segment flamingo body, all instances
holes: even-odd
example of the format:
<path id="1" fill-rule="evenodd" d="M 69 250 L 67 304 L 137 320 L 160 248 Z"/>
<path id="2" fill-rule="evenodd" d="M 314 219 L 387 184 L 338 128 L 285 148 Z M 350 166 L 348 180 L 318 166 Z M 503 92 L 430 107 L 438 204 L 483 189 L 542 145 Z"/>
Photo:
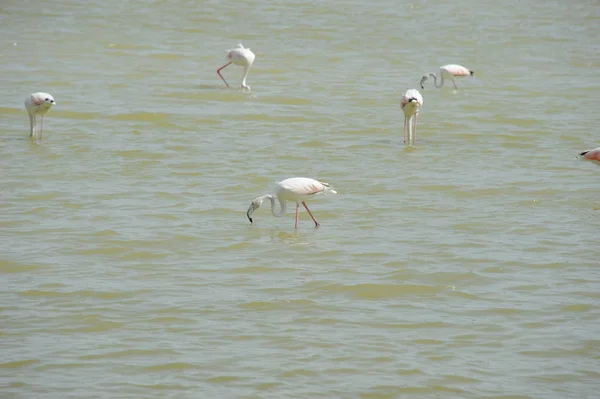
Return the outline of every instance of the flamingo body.
<path id="1" fill-rule="evenodd" d="M 238 44 L 238 46 L 234 48 L 229 50 L 227 56 L 228 62 L 217 70 L 218 75 L 219 75 L 228 88 L 228 84 L 221 74 L 220 71 L 229 65 L 232 64 L 244 67 L 244 74 L 242 80 L 241 87 L 242 91 L 246 90 L 250 91 L 250 87 L 246 83 L 246 79 L 250 69 L 255 59 L 255 54 L 248 48 L 244 48 L 242 44 Z"/>
<path id="2" fill-rule="evenodd" d="M 600 162 L 600 147 L 599 147 L 592 150 L 585 151 L 579 154 L 582 158 L 586 160 L 590 160 Z"/>
<path id="3" fill-rule="evenodd" d="M 403 95 L 401 99 L 401 108 L 405 115 L 404 130 L 404 144 L 413 144 L 416 137 L 416 130 L 418 114 L 420 109 L 423 104 L 423 98 L 419 91 L 414 89 L 408 89 Z"/>
<path id="4" fill-rule="evenodd" d="M 53 105 L 57 105 L 52 95 L 42 92 L 36 92 L 27 97 L 24 103 L 26 109 L 29 115 L 30 123 L 30 137 L 37 136 L 37 131 L 36 133 L 37 125 L 36 116 L 40 114 L 41 118 L 40 132 L 39 139 L 41 139 L 43 132 L 43 117 Z"/>
<path id="5" fill-rule="evenodd" d="M 451 80 L 456 91 L 458 89 L 455 80 L 456 77 L 473 76 L 475 72 L 463 66 L 455 64 L 449 64 L 440 67 L 439 75 L 440 81 L 439 86 L 437 82 L 438 76 L 432 73 L 427 74 L 423 76 L 420 82 L 421 89 L 424 89 L 424 82 L 431 76 L 434 80 L 434 85 L 437 89 L 443 87 L 445 80 Z"/>
<path id="6" fill-rule="evenodd" d="M 253 200 L 250 205 L 247 212 L 247 216 L 250 222 L 253 223 L 252 215 L 254 211 L 260 207 L 265 199 L 270 200 L 272 214 L 277 217 L 281 217 L 285 214 L 287 207 L 287 201 L 292 201 L 296 202 L 295 228 L 298 228 L 299 205 L 302 204 L 310 215 L 317 228 L 320 225 L 306 204 L 307 200 L 312 198 L 316 195 L 330 193 L 334 194 L 338 193 L 328 184 L 311 178 L 298 177 L 289 178 L 277 183 L 275 196 L 269 194 L 258 197 Z M 279 199 L 280 211 L 275 214 L 275 198 Z"/>

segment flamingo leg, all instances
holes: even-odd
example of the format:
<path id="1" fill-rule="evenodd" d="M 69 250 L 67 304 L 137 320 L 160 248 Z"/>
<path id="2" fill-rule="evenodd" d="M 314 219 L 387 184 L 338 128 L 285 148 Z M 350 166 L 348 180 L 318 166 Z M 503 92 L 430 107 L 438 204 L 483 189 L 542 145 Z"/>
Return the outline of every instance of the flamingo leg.
<path id="1" fill-rule="evenodd" d="M 404 129 L 404 143 L 407 144 L 408 138 L 408 119 L 406 115 L 405 114 Z"/>
<path id="2" fill-rule="evenodd" d="M 454 79 L 452 79 L 453 84 L 454 88 L 454 90 L 458 90 L 457 86 Z"/>
<path id="3" fill-rule="evenodd" d="M 413 134 L 413 145 L 416 141 L 416 137 L 417 125 L 418 113 L 414 115 L 414 119 Z"/>
<path id="4" fill-rule="evenodd" d="M 302 203 L 305 208 L 311 217 L 315 224 L 315 227 L 319 227 L 320 225 L 318 221 L 315 218 L 305 202 L 303 201 Z"/>
<path id="5" fill-rule="evenodd" d="M 30 137 L 34 137 L 33 136 L 36 132 L 36 122 L 35 115 L 29 114 L 30 124 Z"/>
<path id="6" fill-rule="evenodd" d="M 233 62 L 229 62 L 218 69 L 217 72 L 218 74 L 224 82 L 229 89 L 229 86 L 225 79 L 224 78 L 221 74 L 220 71 L 232 63 Z"/>
<path id="7" fill-rule="evenodd" d="M 411 116 L 407 118 L 407 122 L 408 140 L 408 145 L 411 145 L 411 147 L 414 143 L 414 132 L 413 128 L 414 124 L 414 115 L 411 115 Z"/>
<path id="8" fill-rule="evenodd" d="M 298 229 L 298 225 L 299 209 L 299 205 L 300 205 L 297 201 L 296 206 L 295 223 L 295 229 Z"/>
<path id="9" fill-rule="evenodd" d="M 41 118 L 40 132 L 39 139 L 41 140 L 43 132 L 43 120 L 44 116 L 42 113 Z"/>

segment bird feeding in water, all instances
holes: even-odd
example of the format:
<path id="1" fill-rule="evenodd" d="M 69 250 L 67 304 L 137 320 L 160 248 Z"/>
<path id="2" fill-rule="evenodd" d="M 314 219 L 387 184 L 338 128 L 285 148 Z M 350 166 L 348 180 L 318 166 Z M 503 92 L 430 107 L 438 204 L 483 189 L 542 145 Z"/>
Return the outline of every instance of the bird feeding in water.
<path id="1" fill-rule="evenodd" d="M 588 160 L 595 161 L 600 164 L 600 147 L 599 147 L 592 150 L 585 151 L 579 154 L 583 159 Z"/>
<path id="2" fill-rule="evenodd" d="M 421 89 L 424 89 L 424 82 L 428 80 L 428 77 L 432 77 L 434 80 L 434 85 L 436 88 L 440 88 L 444 85 L 445 79 L 451 80 L 456 91 L 458 89 L 455 81 L 455 77 L 472 76 L 474 75 L 474 72 L 463 66 L 454 64 L 450 64 L 440 67 L 439 73 L 440 81 L 439 86 L 437 82 L 438 76 L 432 73 L 427 74 L 423 76 L 420 82 Z"/>
<path id="3" fill-rule="evenodd" d="M 227 60 L 228 58 L 229 62 L 218 69 L 217 72 L 228 88 L 230 88 L 228 84 L 221 74 L 220 71 L 226 67 L 233 63 L 233 64 L 244 67 L 244 73 L 241 84 L 241 89 L 243 92 L 246 88 L 250 92 L 250 87 L 246 83 L 246 79 L 249 71 L 255 59 L 255 54 L 248 48 L 244 48 L 242 44 L 238 44 L 238 46 L 228 51 Z"/>
<path id="4" fill-rule="evenodd" d="M 409 89 L 403 94 L 401 101 L 401 108 L 405 115 L 404 128 L 404 144 L 413 145 L 416 137 L 416 131 L 418 114 L 420 109 L 423 104 L 423 98 L 419 91 L 413 89 Z"/>
<path id="5" fill-rule="evenodd" d="M 268 199 L 271 203 L 271 212 L 276 217 L 280 217 L 285 214 L 287 207 L 287 201 L 292 201 L 296 202 L 295 229 L 298 229 L 298 220 L 300 203 L 304 206 L 315 224 L 315 228 L 321 226 L 308 207 L 306 201 L 319 194 L 337 193 L 329 184 L 309 178 L 298 177 L 289 178 L 277 183 L 275 196 L 269 194 L 258 197 L 253 200 L 250 205 L 247 212 L 247 216 L 250 222 L 253 223 L 252 215 L 254 211 L 260 207 L 264 200 Z M 275 212 L 275 197 L 279 200 L 280 209 L 278 213 Z"/>
<path id="6" fill-rule="evenodd" d="M 41 92 L 37 92 L 28 96 L 24 103 L 30 119 L 30 137 L 36 136 L 38 139 L 36 130 L 37 126 L 36 115 L 41 115 L 41 119 L 39 139 L 42 139 L 43 129 L 43 118 L 45 113 L 56 103 L 52 95 Z"/>

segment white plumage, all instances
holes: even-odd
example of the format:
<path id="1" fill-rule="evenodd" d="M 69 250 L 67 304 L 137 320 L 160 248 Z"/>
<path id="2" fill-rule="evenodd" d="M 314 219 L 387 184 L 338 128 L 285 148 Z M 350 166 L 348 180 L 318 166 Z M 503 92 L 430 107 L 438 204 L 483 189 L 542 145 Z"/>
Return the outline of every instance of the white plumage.
<path id="1" fill-rule="evenodd" d="M 28 96 L 24 103 L 30 119 L 30 137 L 37 136 L 37 123 L 36 116 L 41 114 L 41 119 L 39 139 L 42 139 L 43 129 L 43 118 L 45 113 L 56 103 L 52 95 L 42 92 L 36 92 Z"/>
<path id="2" fill-rule="evenodd" d="M 421 80 L 420 83 L 421 88 L 424 89 L 424 82 L 431 76 L 434 80 L 434 86 L 437 88 L 441 88 L 444 84 L 446 78 L 452 81 L 455 90 L 457 90 L 457 86 L 455 81 L 455 77 L 473 76 L 474 72 L 463 66 L 455 64 L 449 64 L 440 67 L 439 76 L 441 78 L 438 86 L 437 78 L 439 77 L 432 73 L 424 75 Z"/>
<path id="3" fill-rule="evenodd" d="M 251 203 L 246 214 L 251 224 L 253 222 L 252 215 L 254 211 L 260 207 L 265 199 L 270 200 L 272 214 L 276 217 L 280 217 L 285 214 L 287 207 L 287 201 L 292 201 L 296 202 L 295 228 L 298 228 L 299 205 L 302 203 L 314 222 L 316 227 L 320 225 L 310 210 L 307 206 L 305 201 L 319 194 L 325 194 L 329 193 L 336 194 L 337 192 L 328 184 L 314 179 L 302 177 L 289 178 L 277 183 L 275 196 L 268 194 L 255 198 Z M 279 199 L 280 211 L 275 214 L 275 198 Z"/>
<path id="4" fill-rule="evenodd" d="M 227 58 L 229 62 L 218 69 L 217 72 L 218 74 L 225 83 L 228 88 L 229 85 L 221 74 L 220 71 L 229 65 L 232 64 L 244 67 L 244 74 L 242 80 L 241 87 L 242 91 L 246 89 L 250 92 L 250 87 L 246 83 L 246 79 L 250 69 L 255 59 L 255 54 L 248 48 L 244 48 L 242 44 L 238 44 L 238 46 L 228 51 Z"/>
<path id="5" fill-rule="evenodd" d="M 416 131 L 418 114 L 423 103 L 423 98 L 419 91 L 413 89 L 409 89 L 403 94 L 401 101 L 401 107 L 405 115 L 404 128 L 404 143 L 413 145 L 416 137 Z"/>

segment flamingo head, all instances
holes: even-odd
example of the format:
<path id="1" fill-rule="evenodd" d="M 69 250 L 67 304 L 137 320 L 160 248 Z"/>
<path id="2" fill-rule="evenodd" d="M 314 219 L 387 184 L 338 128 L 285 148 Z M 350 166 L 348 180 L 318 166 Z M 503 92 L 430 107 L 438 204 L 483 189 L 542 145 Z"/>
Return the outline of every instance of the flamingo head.
<path id="1" fill-rule="evenodd" d="M 324 182 L 320 182 L 324 187 L 323 194 L 325 195 L 328 194 L 326 193 L 337 194 L 337 191 L 329 184 Z"/>
<path id="2" fill-rule="evenodd" d="M 257 209 L 262 205 L 263 201 L 263 197 L 258 197 L 252 201 L 247 211 L 247 217 L 252 225 L 253 222 L 252 215 L 256 209 Z"/>
<path id="3" fill-rule="evenodd" d="M 421 79 L 420 82 L 420 86 L 423 90 L 424 88 L 424 82 L 428 80 L 428 75 L 424 75 Z"/>

